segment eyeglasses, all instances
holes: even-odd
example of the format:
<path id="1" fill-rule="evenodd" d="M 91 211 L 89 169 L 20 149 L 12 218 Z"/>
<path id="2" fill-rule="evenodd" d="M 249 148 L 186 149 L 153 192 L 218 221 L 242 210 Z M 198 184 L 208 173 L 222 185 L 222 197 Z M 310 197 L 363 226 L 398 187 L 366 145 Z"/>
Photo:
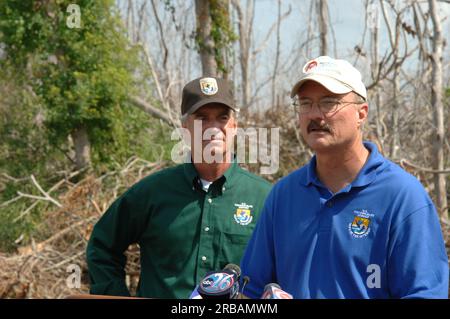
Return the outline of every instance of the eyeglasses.
<path id="1" fill-rule="evenodd" d="M 322 113 L 326 114 L 335 112 L 349 104 L 362 104 L 365 102 L 349 101 L 343 101 L 336 99 L 331 99 L 327 98 L 320 100 L 317 104 L 319 109 Z M 293 105 L 297 113 L 304 114 L 308 113 L 311 111 L 314 104 L 311 100 L 304 99 L 300 100 L 297 98 L 293 100 Z"/>

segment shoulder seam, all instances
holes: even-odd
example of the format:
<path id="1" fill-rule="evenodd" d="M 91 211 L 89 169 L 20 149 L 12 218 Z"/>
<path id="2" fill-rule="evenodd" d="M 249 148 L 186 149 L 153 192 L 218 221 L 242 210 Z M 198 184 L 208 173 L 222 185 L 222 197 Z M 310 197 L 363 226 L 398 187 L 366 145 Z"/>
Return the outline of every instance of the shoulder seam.
<path id="1" fill-rule="evenodd" d="M 399 222 L 398 223 L 398 224 L 394 226 L 393 232 L 395 232 L 400 225 L 401 225 L 408 219 L 413 215 L 416 215 L 414 214 L 418 213 L 425 208 L 429 207 L 433 207 L 435 205 L 432 203 L 430 203 L 427 205 L 422 206 L 410 213 Z"/>
<path id="2" fill-rule="evenodd" d="M 272 183 L 271 183 L 265 179 L 259 176 L 247 171 L 240 167 L 238 173 L 246 176 L 255 180 L 262 182 L 264 182 L 269 185 L 272 185 Z"/>

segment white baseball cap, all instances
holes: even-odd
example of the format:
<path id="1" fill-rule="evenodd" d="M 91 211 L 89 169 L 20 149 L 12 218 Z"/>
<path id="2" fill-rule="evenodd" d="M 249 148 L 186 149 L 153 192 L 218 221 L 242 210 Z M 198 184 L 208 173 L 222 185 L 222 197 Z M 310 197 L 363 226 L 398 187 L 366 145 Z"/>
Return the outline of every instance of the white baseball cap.
<path id="1" fill-rule="evenodd" d="M 345 94 L 354 91 L 365 99 L 367 99 L 367 93 L 366 88 L 362 81 L 360 72 L 348 62 L 346 60 L 338 59 L 334 59 L 328 56 L 321 56 L 309 61 L 303 66 L 303 75 L 299 81 L 294 86 L 291 91 L 291 99 L 297 94 L 300 87 L 308 80 L 314 81 L 322 85 L 331 92 L 337 94 Z"/>

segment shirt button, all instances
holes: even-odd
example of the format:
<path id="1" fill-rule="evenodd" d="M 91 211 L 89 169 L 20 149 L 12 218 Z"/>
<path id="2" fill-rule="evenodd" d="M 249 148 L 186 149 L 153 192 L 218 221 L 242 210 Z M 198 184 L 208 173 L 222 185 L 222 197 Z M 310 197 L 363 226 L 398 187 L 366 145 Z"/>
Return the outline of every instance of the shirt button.
<path id="1" fill-rule="evenodd" d="M 195 187 L 192 187 L 192 190 L 195 190 Z"/>
<path id="2" fill-rule="evenodd" d="M 224 187 L 223 186 L 222 191 L 225 191 L 227 189 Z"/>
<path id="3" fill-rule="evenodd" d="M 204 228 L 205 232 L 207 232 L 211 229 L 208 227 L 206 227 Z"/>
<path id="4" fill-rule="evenodd" d="M 206 261 L 207 257 L 206 259 L 206 256 L 202 256 L 201 260 L 202 258 L 202 261 Z"/>
<path id="5" fill-rule="evenodd" d="M 211 203 L 212 203 L 212 199 L 210 198 L 208 198 L 208 202 Z"/>

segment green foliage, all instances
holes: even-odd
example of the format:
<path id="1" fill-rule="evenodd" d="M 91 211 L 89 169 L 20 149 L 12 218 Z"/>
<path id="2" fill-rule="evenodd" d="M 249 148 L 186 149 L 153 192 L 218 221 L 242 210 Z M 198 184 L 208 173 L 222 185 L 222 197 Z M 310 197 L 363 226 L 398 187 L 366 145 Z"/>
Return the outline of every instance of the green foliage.
<path id="1" fill-rule="evenodd" d="M 234 32 L 230 22 L 229 9 L 229 1 L 209 0 L 211 24 L 211 32 L 210 34 L 214 42 L 214 47 L 211 49 L 206 47 L 198 33 L 198 29 L 195 38 L 196 44 L 199 50 L 209 50 L 214 54 L 218 70 L 224 74 L 229 73 L 225 65 L 225 56 L 231 53 L 232 47 L 232 43 L 238 39 L 237 35 Z"/>
<path id="2" fill-rule="evenodd" d="M 214 40 L 215 46 L 214 50 L 216 62 L 217 62 L 218 68 L 221 72 L 226 73 L 228 72 L 225 65 L 224 52 L 228 53 L 228 51 L 232 48 L 231 44 L 238 39 L 237 35 L 233 31 L 230 21 L 229 10 L 227 1 L 211 0 L 210 3 L 210 12 L 212 23 L 211 35 Z"/>
<path id="3" fill-rule="evenodd" d="M 126 127 L 124 119 L 119 116 L 118 109 L 123 108 L 128 93 L 132 92 L 132 72 L 137 64 L 137 51 L 130 47 L 126 39 L 118 16 L 112 9 L 113 1 L 107 0 L 77 2 L 81 9 L 81 28 L 69 28 L 66 24 L 69 14 L 65 10 L 72 1 L 54 1 L 42 3 L 29 0 L 21 1 L 8 0 L 0 4 L 0 28 L 2 35 L 1 40 L 5 45 L 5 51 L 12 65 L 26 73 L 31 68 L 28 81 L 45 106 L 45 125 L 48 130 L 50 142 L 55 145 L 66 143 L 68 134 L 80 127 L 86 127 L 95 153 L 106 143 L 124 146 L 127 142 L 116 138 Z M 96 154 L 98 159 L 107 160 L 108 156 Z"/>
<path id="4" fill-rule="evenodd" d="M 91 157 L 94 173 L 101 174 L 122 165 L 133 155 L 152 161 L 169 159 L 171 146 L 176 142 L 170 141 L 169 128 L 139 109 L 128 104 L 128 95 L 142 88 L 142 80 L 136 76 L 142 76 L 137 50 L 128 43 L 118 15 L 114 10 L 114 0 L 76 0 L 81 10 L 81 28 L 69 28 L 66 23 L 70 13 L 66 12 L 68 5 L 75 2 L 67 0 L 37 1 L 27 0 L 2 0 L 0 6 L 0 97 L 0 204 L 17 196 L 17 191 L 42 196 L 28 177 L 33 174 L 46 191 L 73 168 L 73 146 L 69 142 L 68 136 L 75 129 L 81 126 L 87 129 L 92 151 Z M 25 235 L 22 244 L 29 243 L 31 236 L 39 241 L 39 224 L 43 211 L 55 208 L 50 204 L 41 202 L 21 219 L 15 219 L 33 203 L 33 199 L 21 199 L 0 208 L 0 250 L 10 251 L 18 246 L 13 242 L 21 235 Z M 2 174 L 28 179 L 20 182 L 2 178 Z"/>

